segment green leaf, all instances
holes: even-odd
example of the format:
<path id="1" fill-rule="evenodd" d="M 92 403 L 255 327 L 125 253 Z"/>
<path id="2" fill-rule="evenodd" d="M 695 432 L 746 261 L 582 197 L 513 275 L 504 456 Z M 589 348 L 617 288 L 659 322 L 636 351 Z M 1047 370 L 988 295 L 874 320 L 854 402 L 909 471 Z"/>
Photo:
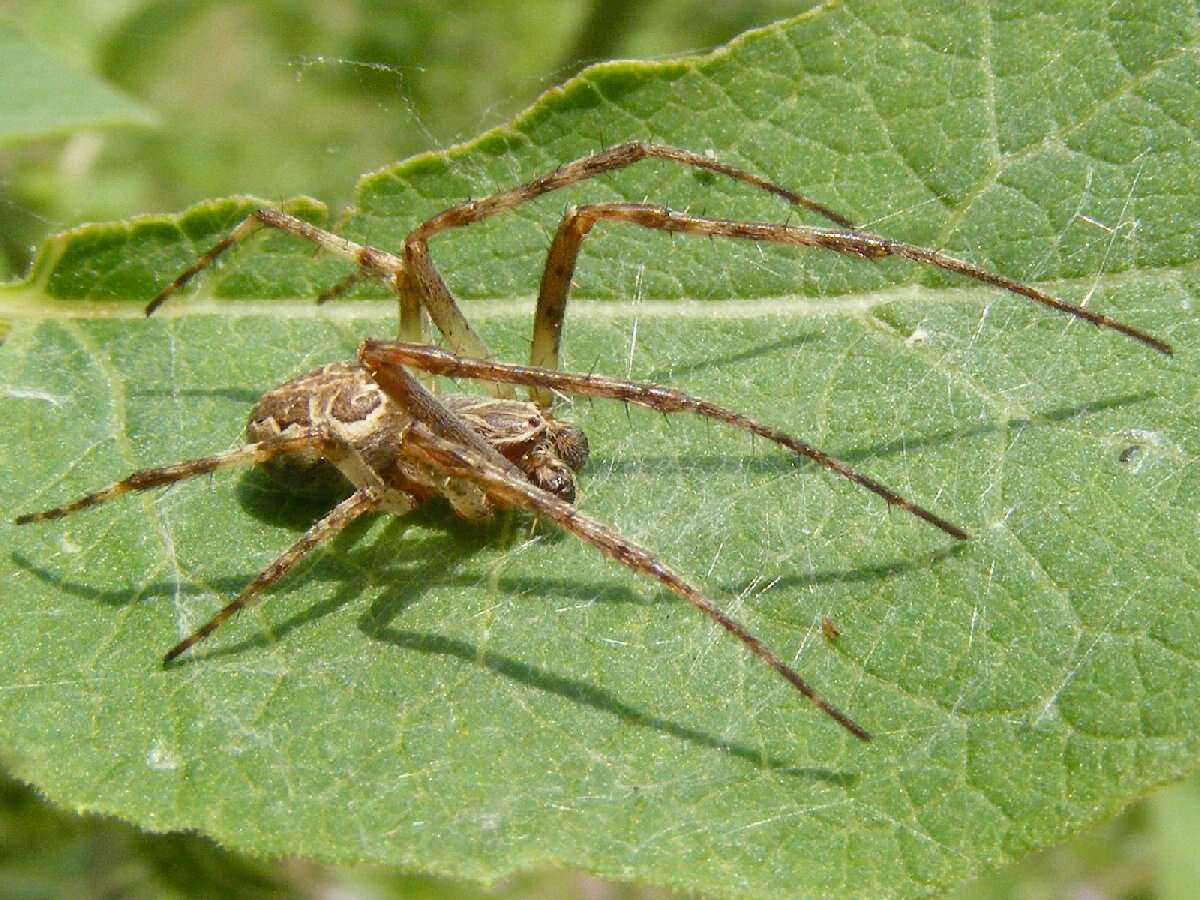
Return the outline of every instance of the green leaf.
<path id="1" fill-rule="evenodd" d="M 598 226 L 578 269 L 578 297 L 567 318 L 567 365 L 672 384 L 805 437 L 968 528 L 973 539 L 961 545 L 841 481 L 722 427 L 585 402 L 572 410 L 594 445 L 580 504 L 688 575 L 878 736 L 870 746 L 852 740 L 705 619 L 580 543 L 510 514 L 481 529 L 456 521 L 444 506 L 358 524 L 177 668 L 161 670 L 160 654 L 232 596 L 325 508 L 281 493 L 260 473 L 215 476 L 5 534 L 6 627 L 0 635 L 0 746 L 13 771 L 65 806 L 115 813 L 151 829 L 195 828 L 249 852 L 384 863 L 487 880 L 550 861 L 726 895 L 925 894 L 1066 836 L 1194 767 L 1200 739 L 1200 620 L 1196 617 L 1197 405 L 1197 20 L 1191 4 L 1073 4 L 1064 13 L 880 3 L 831 8 L 744 37 L 708 58 L 601 66 L 544 99 L 512 125 L 443 156 L 418 158 L 364 178 L 345 233 L 393 248 L 416 221 L 465 196 L 480 197 L 615 141 L 641 136 L 716 155 L 799 189 L 888 235 L 945 248 L 1116 316 L 1175 344 L 1173 359 L 964 280 L 911 267 Z M 206 203 L 184 214 L 81 229 L 48 242 L 27 282 L 0 295 L 13 327 L 1 351 L 0 504 L 7 516 L 62 503 L 139 467 L 203 455 L 237 444 L 243 417 L 264 388 L 394 330 L 393 304 L 364 297 L 317 309 L 308 299 L 345 271 L 284 234 L 258 237 L 158 318 L 142 320 L 139 305 L 255 205 L 246 198 Z M 500 359 L 524 357 L 540 263 L 564 205 L 602 198 L 647 199 L 714 215 L 782 221 L 790 211 L 721 180 L 646 162 L 435 242 L 434 254 L 467 311 Z M 820 638 L 822 616 L 842 630 L 834 644 Z M 322 211 L 303 198 L 292 207 L 314 221 Z"/>
<path id="2" fill-rule="evenodd" d="M 155 116 L 132 99 L 93 77 L 73 70 L 67 63 L 50 55 L 10 28 L 0 25 L 0 83 L 5 87 L 0 93 L 0 143 L 59 135 L 84 128 L 153 124 Z"/>

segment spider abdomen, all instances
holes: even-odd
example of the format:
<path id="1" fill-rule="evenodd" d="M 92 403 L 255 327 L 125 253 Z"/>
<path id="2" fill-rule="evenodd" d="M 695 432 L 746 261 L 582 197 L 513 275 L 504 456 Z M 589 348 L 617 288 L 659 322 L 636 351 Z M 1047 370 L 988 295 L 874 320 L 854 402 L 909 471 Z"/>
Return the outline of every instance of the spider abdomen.
<path id="1" fill-rule="evenodd" d="M 294 378 L 266 392 L 251 411 L 246 428 L 247 441 L 253 443 L 277 437 L 289 437 L 318 428 L 324 428 L 357 449 L 371 468 L 378 472 L 394 465 L 397 449 L 395 436 L 408 422 L 408 417 L 398 413 L 362 368 L 353 362 L 345 361 L 327 365 Z M 361 486 L 341 468 L 321 456 L 315 448 L 272 458 L 264 466 L 272 477 L 293 492 L 305 494 L 346 493 L 350 487 Z M 384 439 L 389 433 L 393 435 L 391 441 Z"/>

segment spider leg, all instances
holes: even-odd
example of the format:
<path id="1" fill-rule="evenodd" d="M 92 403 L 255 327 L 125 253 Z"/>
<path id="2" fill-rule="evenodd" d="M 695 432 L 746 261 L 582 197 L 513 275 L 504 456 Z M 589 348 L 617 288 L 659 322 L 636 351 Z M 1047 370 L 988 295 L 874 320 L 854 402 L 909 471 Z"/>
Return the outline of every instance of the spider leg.
<path id="1" fill-rule="evenodd" d="M 467 320 L 431 259 L 428 247 L 424 240 L 413 241 L 410 236 L 404 247 L 404 259 L 407 267 L 406 292 L 408 296 L 417 296 L 425 311 L 452 348 L 463 355 L 484 359 L 491 355 L 488 347 Z M 483 387 L 496 397 L 510 399 L 516 396 L 511 389 L 486 382 Z"/>
<path id="2" fill-rule="evenodd" d="M 441 437 L 466 447 L 498 469 L 512 477 L 524 479 L 525 475 L 463 419 L 439 401 L 401 365 L 396 364 L 385 356 L 370 352 L 376 343 L 368 341 L 360 347 L 359 360 L 389 399 L 410 415 L 416 421 L 422 423 Z"/>
<path id="3" fill-rule="evenodd" d="M 523 508 L 552 520 L 565 530 L 594 546 L 607 556 L 638 574 L 653 578 L 713 620 L 769 665 L 820 710 L 860 740 L 869 741 L 872 735 L 816 692 L 805 680 L 748 630 L 653 555 L 607 526 L 583 514 L 572 505 L 535 486 L 522 477 L 515 477 L 472 449 L 442 438 L 421 424 L 414 424 L 406 435 L 405 452 L 452 477 L 474 483 L 500 504 Z"/>
<path id="4" fill-rule="evenodd" d="M 173 647 L 164 655 L 163 664 L 167 664 L 209 635 L 233 615 L 250 604 L 262 591 L 282 578 L 286 573 L 315 549 L 327 542 L 350 523 L 365 513 L 381 508 L 384 504 L 384 494 L 374 487 L 363 487 L 339 503 L 327 514 L 313 525 L 292 545 L 267 566 L 241 593 L 237 598 L 228 604 L 207 622 Z"/>
<path id="5" fill-rule="evenodd" d="M 252 213 L 179 275 L 147 304 L 144 314 L 151 315 L 172 295 L 191 281 L 194 276 L 210 266 L 229 248 L 245 239 L 263 227 L 273 228 L 315 244 L 318 248 L 356 264 L 358 270 L 318 298 L 318 302 L 323 302 L 348 290 L 361 278 L 372 277 L 385 280 L 400 297 L 401 317 L 400 335 L 407 340 L 424 340 L 424 320 L 419 298 L 409 290 L 403 260 L 385 251 L 351 241 L 276 209 L 264 206 Z"/>
<path id="6" fill-rule="evenodd" d="M 714 219 L 677 212 L 651 204 L 621 202 L 593 204 L 572 208 L 564 215 L 551 246 L 541 281 L 535 318 L 531 365 L 556 369 L 568 293 L 581 244 L 598 220 L 620 221 L 662 231 L 735 238 L 825 249 L 874 259 L 895 256 L 962 275 L 1018 294 L 1045 306 L 1126 335 L 1162 353 L 1172 354 L 1170 345 L 1138 329 L 1087 308 L 1066 302 L 1034 287 L 941 252 L 856 230 Z M 544 407 L 550 403 L 550 395 L 543 391 L 533 393 L 533 399 Z"/>
<path id="7" fill-rule="evenodd" d="M 166 653 L 165 664 L 208 635 L 264 589 L 278 580 L 299 561 L 363 513 L 377 509 L 385 509 L 395 514 L 407 512 L 414 507 L 413 499 L 398 489 L 388 488 L 355 447 L 322 428 L 315 428 L 295 435 L 275 437 L 228 451 L 171 465 L 141 470 L 110 486 L 65 505 L 41 512 L 18 516 L 14 522 L 19 525 L 56 518 L 109 501 L 129 492 L 146 490 L 209 473 L 238 464 L 252 463 L 261 464 L 279 456 L 306 451 L 314 451 L 337 466 L 358 489 L 315 524 L 291 547 L 277 558 L 233 601 L 207 623 Z"/>
<path id="8" fill-rule="evenodd" d="M 852 228 L 850 220 L 818 202 L 744 170 L 683 149 L 634 140 L 578 159 L 548 174 L 510 190 L 499 192 L 483 199 L 455 204 L 419 226 L 406 237 L 402 260 L 392 254 L 348 240 L 270 207 L 256 210 L 190 266 L 148 303 L 145 312 L 149 316 L 169 297 L 215 261 L 224 251 L 265 225 L 307 240 L 355 264 L 367 276 L 385 279 L 400 298 L 400 338 L 410 341 L 426 341 L 426 313 L 458 354 L 486 359 L 490 354 L 485 343 L 471 327 L 429 257 L 428 239 L 440 231 L 477 222 L 569 185 L 652 158 L 718 173 L 814 212 L 843 227 Z M 337 295 L 358 280 L 353 275 L 322 295 L 321 301 Z M 492 383 L 485 385 L 496 396 L 512 396 L 511 390 Z"/>
<path id="9" fill-rule="evenodd" d="M 416 344 L 400 344 L 369 340 L 360 347 L 360 357 L 372 371 L 388 371 L 401 365 L 409 365 L 435 375 L 485 380 L 530 386 L 567 393 L 601 397 L 639 404 L 664 413 L 689 412 L 745 430 L 778 444 L 875 493 L 890 505 L 903 509 L 958 539 L 965 540 L 968 536 L 964 530 L 905 498 L 887 486 L 821 450 L 741 414 L 661 385 L 628 381 L 601 376 L 577 374 L 542 368 L 519 366 L 459 357 L 438 348 Z"/>
<path id="10" fill-rule="evenodd" d="M 400 309 L 400 323 L 399 332 L 403 340 L 428 343 L 427 319 L 419 296 L 412 291 L 407 278 L 401 273 L 393 273 L 385 279 L 394 292 L 398 294 Z M 338 283 L 320 293 L 315 300 L 316 305 L 323 305 L 348 293 L 373 274 L 364 269 L 360 268 L 353 271 Z"/>
<path id="11" fill-rule="evenodd" d="M 210 473 L 233 465 L 265 462 L 277 456 L 313 449 L 332 460 L 345 454 L 344 444 L 318 429 L 291 436 L 272 438 L 208 456 L 159 467 L 140 470 L 105 488 L 87 495 L 67 504 L 40 512 L 20 515 L 13 522 L 19 525 L 62 517 L 80 510 L 106 502 L 129 492 L 146 490 Z"/>
<path id="12" fill-rule="evenodd" d="M 651 158 L 680 163 L 697 169 L 715 172 L 781 198 L 792 204 L 814 212 L 846 229 L 853 229 L 853 223 L 844 216 L 809 198 L 751 173 L 706 156 L 674 147 L 640 141 L 631 141 L 611 147 L 565 164 L 554 171 L 512 189 L 496 193 L 482 199 L 466 201 L 453 205 L 416 228 L 405 242 L 423 243 L 438 232 L 474 223 L 511 209 L 551 192 L 611 171 L 622 169 L 640 161 Z"/>
<path id="13" fill-rule="evenodd" d="M 472 224 L 509 210 L 550 192 L 651 158 L 678 163 L 695 168 L 718 173 L 781 198 L 792 204 L 810 210 L 846 228 L 853 228 L 850 220 L 816 201 L 753 174 L 702 155 L 678 148 L 632 140 L 565 164 L 555 171 L 512 189 L 496 193 L 484 198 L 455 204 L 417 227 L 406 237 L 403 251 L 412 290 L 419 294 L 430 317 L 455 351 L 461 355 L 485 359 L 490 356 L 486 345 L 470 325 L 434 265 L 429 255 L 428 240 L 439 232 Z M 510 398 L 514 393 L 495 384 L 484 383 L 491 394 Z"/>

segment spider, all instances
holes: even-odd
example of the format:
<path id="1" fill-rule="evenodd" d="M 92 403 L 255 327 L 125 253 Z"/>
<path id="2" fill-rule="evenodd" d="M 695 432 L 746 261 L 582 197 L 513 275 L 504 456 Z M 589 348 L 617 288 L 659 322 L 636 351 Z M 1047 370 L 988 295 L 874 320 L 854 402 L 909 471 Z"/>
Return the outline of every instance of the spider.
<path id="1" fill-rule="evenodd" d="M 65 505 L 16 518 L 17 525 L 57 518 L 134 491 L 145 490 L 244 463 L 264 464 L 287 478 L 323 479 L 338 471 L 353 490 L 265 568 L 231 603 L 165 653 L 164 666 L 202 640 L 352 521 L 373 510 L 403 515 L 430 498 L 443 496 L 458 515 L 470 520 L 484 520 L 495 508 L 516 506 L 550 520 L 635 572 L 655 579 L 731 633 L 824 713 L 861 741 L 870 741 L 870 733 L 822 696 L 758 638 L 650 552 L 575 508 L 576 473 L 586 461 L 589 446 L 582 430 L 554 416 L 551 403 L 556 392 L 616 399 L 670 413 L 689 412 L 757 434 L 821 465 L 960 540 L 969 537 L 964 530 L 820 450 L 746 416 L 664 386 L 558 371 L 559 349 L 568 293 L 582 241 L 599 221 L 621 222 L 658 230 L 818 248 L 874 259 L 895 256 L 964 275 L 1128 336 L 1168 355 L 1170 345 L 1126 324 L 946 254 L 855 229 L 848 218 L 808 198 L 751 173 L 680 148 L 634 140 L 585 156 L 513 189 L 453 205 L 409 232 L 399 255 L 350 241 L 270 207 L 257 209 L 167 285 L 146 307 L 147 316 L 233 245 L 265 226 L 302 238 L 355 264 L 354 273 L 317 299 L 320 303 L 344 292 L 364 277 L 384 280 L 400 298 L 400 342 L 367 340 L 353 361 L 337 362 L 290 380 L 264 394 L 250 415 L 245 446 L 201 458 L 144 470 Z M 558 226 L 543 270 L 535 313 L 530 366 L 492 362 L 487 347 L 467 321 L 430 259 L 427 242 L 440 232 L 482 221 L 550 192 L 646 159 L 657 159 L 714 172 L 769 193 L 831 221 L 834 227 L 739 221 L 692 215 L 649 203 L 606 202 L 568 208 Z M 434 395 L 409 371 L 480 381 L 489 395 Z M 427 316 L 439 330 L 450 351 L 427 344 Z M 529 402 L 515 399 L 514 385 L 529 388 Z"/>

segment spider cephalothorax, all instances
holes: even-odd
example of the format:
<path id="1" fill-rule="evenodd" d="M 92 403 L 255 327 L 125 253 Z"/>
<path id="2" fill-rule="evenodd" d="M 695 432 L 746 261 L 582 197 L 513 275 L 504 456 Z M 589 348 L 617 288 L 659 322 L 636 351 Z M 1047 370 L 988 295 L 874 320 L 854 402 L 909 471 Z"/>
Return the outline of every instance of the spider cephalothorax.
<path id="1" fill-rule="evenodd" d="M 555 394 L 581 394 L 639 404 L 667 413 L 690 412 L 752 432 L 819 464 L 958 539 L 968 537 L 962 529 L 822 451 L 748 417 L 663 386 L 556 371 L 568 293 L 582 241 L 600 221 L 672 232 L 816 248 L 871 258 L 895 256 L 972 278 L 1130 337 L 1160 352 L 1173 352 L 1166 342 L 1093 310 L 1068 303 L 1040 289 L 936 251 L 853 229 L 849 219 L 806 197 L 740 169 L 683 149 L 634 141 L 581 158 L 515 188 L 451 206 L 409 232 L 398 255 L 355 243 L 269 207 L 256 210 L 151 300 L 147 315 L 229 248 L 262 227 L 280 229 L 354 263 L 356 272 L 318 299 L 329 299 L 364 278 L 380 278 L 399 295 L 403 343 L 365 342 L 356 361 L 335 363 L 288 381 L 263 396 L 251 415 L 246 446 L 192 461 L 140 471 L 107 488 L 55 509 L 18 517 L 19 524 L 62 516 L 128 492 L 159 486 L 238 463 L 261 463 L 285 467 L 301 484 L 327 480 L 334 467 L 354 490 L 274 561 L 235 600 L 165 654 L 168 662 L 207 636 L 312 551 L 359 516 L 377 510 L 399 514 L 434 496 L 444 496 L 461 516 L 477 520 L 499 506 L 520 507 L 552 521 L 634 571 L 653 578 L 719 624 L 849 732 L 865 741 L 870 734 L 823 698 L 759 639 L 649 552 L 575 508 L 575 475 L 588 457 L 584 433 L 551 414 Z M 645 159 L 654 159 L 718 173 L 826 218 L 838 227 L 735 221 L 676 212 L 650 203 L 608 202 L 568 208 L 556 230 L 539 289 L 529 367 L 493 363 L 485 344 L 469 324 L 430 259 L 428 240 L 439 232 L 479 222 L 553 191 Z M 494 396 L 448 395 L 436 399 L 409 373 L 410 368 L 432 375 L 476 379 Z M 428 346 L 424 335 L 431 320 L 454 352 Z M 532 403 L 513 400 L 512 384 L 528 387 Z"/>
<path id="2" fill-rule="evenodd" d="M 585 433 L 575 425 L 555 417 L 550 411 L 530 402 L 502 399 L 477 395 L 449 394 L 439 398 L 446 407 L 458 415 L 527 476 L 531 483 L 568 502 L 574 502 L 577 492 L 575 473 L 581 470 L 588 458 L 588 445 Z"/>

